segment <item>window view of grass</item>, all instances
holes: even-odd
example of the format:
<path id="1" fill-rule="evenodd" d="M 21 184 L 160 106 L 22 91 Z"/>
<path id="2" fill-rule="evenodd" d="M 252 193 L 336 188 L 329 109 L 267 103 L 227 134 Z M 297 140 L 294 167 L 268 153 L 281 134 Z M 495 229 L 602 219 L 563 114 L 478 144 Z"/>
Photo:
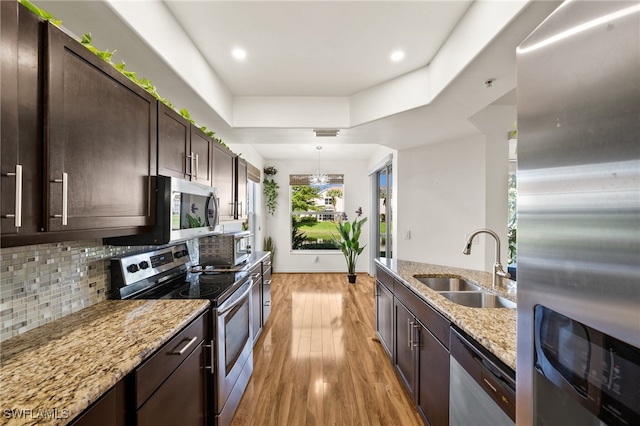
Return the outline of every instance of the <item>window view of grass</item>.
<path id="1" fill-rule="evenodd" d="M 334 243 L 332 239 L 332 235 L 339 236 L 335 223 L 331 221 L 318 221 L 316 217 L 311 215 L 303 215 L 305 216 L 294 215 L 292 218 L 292 249 L 297 250 L 337 250 L 338 248 Z"/>
<path id="2" fill-rule="evenodd" d="M 291 235 L 291 244 L 292 250 L 339 250 L 331 237 L 339 235 L 336 225 L 342 214 L 342 184 L 329 184 L 325 185 L 290 185 L 292 208 Z"/>

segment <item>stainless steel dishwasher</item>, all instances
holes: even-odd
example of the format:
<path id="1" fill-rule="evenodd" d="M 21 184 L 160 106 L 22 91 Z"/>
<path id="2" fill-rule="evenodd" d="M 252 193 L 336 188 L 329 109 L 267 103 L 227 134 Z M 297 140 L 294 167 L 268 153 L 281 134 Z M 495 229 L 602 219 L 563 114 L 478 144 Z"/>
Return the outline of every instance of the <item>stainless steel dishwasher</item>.
<path id="1" fill-rule="evenodd" d="M 450 368 L 450 426 L 486 426 L 515 425 L 515 373 L 472 339 L 466 336 L 460 331 L 452 327 L 451 331 L 450 348 L 451 357 Z"/>

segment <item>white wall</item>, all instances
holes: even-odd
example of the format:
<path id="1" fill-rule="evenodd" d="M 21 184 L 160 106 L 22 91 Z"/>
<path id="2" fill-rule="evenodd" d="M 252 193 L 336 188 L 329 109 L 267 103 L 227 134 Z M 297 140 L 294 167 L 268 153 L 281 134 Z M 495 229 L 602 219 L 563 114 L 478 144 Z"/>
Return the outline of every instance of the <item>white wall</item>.
<path id="1" fill-rule="evenodd" d="M 483 135 L 465 139 L 415 148 L 398 152 L 398 167 L 396 173 L 398 183 L 397 236 L 398 243 L 397 258 L 442 265 L 484 270 L 484 246 L 476 245 L 470 256 L 463 255 L 462 250 L 467 235 L 474 230 L 485 226 L 485 143 Z M 406 233 L 410 231 L 410 239 L 406 239 Z"/>
<path id="2" fill-rule="evenodd" d="M 312 251 L 292 252 L 290 248 L 291 224 L 289 189 L 289 174 L 314 173 L 318 165 L 315 160 L 306 161 L 300 160 L 281 160 L 275 161 L 269 160 L 263 165 L 268 166 L 274 166 L 278 171 L 274 178 L 280 187 L 275 215 L 265 213 L 266 219 L 265 236 L 270 236 L 275 240 L 276 252 L 273 269 L 277 272 L 346 272 L 346 262 L 341 252 L 318 252 Z M 368 164 L 365 160 L 360 161 L 341 160 L 322 163 L 322 172 L 344 174 L 344 194 L 345 208 L 350 220 L 354 220 L 356 208 L 363 207 L 363 216 L 370 217 L 369 207 Z M 358 259 L 356 272 L 368 272 L 369 253 L 366 248 Z M 366 223 L 361 236 L 361 244 L 368 244 L 370 220 Z"/>
<path id="3" fill-rule="evenodd" d="M 478 270 L 491 271 L 495 255 L 495 243 L 491 237 L 480 235 L 469 256 L 461 254 L 467 236 L 477 228 L 490 228 L 500 235 L 502 264 L 506 266 L 508 244 L 507 235 L 508 125 L 497 121 L 494 126 L 490 125 L 487 134 L 399 151 L 397 172 L 397 234 L 398 247 L 395 258 Z M 491 111 L 504 117 L 506 111 Z M 410 239 L 406 238 L 406 232 L 410 232 Z"/>

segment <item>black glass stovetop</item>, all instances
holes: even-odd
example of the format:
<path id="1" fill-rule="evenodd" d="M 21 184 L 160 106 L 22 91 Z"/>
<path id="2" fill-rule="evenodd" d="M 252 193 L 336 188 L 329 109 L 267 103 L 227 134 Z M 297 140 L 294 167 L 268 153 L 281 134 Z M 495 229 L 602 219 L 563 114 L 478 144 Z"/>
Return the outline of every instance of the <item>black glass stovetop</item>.
<path id="1" fill-rule="evenodd" d="M 246 279 L 249 275 L 248 269 L 232 270 L 225 270 L 205 269 L 198 266 L 187 271 L 183 274 L 169 281 L 157 284 L 150 289 L 134 296 L 137 299 L 206 299 L 210 300 L 213 306 L 217 306 L 232 294 Z"/>

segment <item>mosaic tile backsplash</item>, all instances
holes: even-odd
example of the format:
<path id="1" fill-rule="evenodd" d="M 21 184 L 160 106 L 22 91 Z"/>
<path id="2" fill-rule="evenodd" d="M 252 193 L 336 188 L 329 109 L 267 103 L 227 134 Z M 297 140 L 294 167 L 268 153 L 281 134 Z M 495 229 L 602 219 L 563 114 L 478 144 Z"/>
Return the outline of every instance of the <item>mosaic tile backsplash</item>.
<path id="1" fill-rule="evenodd" d="M 1 249 L 0 278 L 0 341 L 1 341 L 110 298 L 110 258 L 112 257 L 157 247 L 120 247 L 103 245 L 101 240 L 88 240 L 27 246 Z M 188 242 L 192 262 L 198 262 L 198 244 L 196 239 Z"/>

